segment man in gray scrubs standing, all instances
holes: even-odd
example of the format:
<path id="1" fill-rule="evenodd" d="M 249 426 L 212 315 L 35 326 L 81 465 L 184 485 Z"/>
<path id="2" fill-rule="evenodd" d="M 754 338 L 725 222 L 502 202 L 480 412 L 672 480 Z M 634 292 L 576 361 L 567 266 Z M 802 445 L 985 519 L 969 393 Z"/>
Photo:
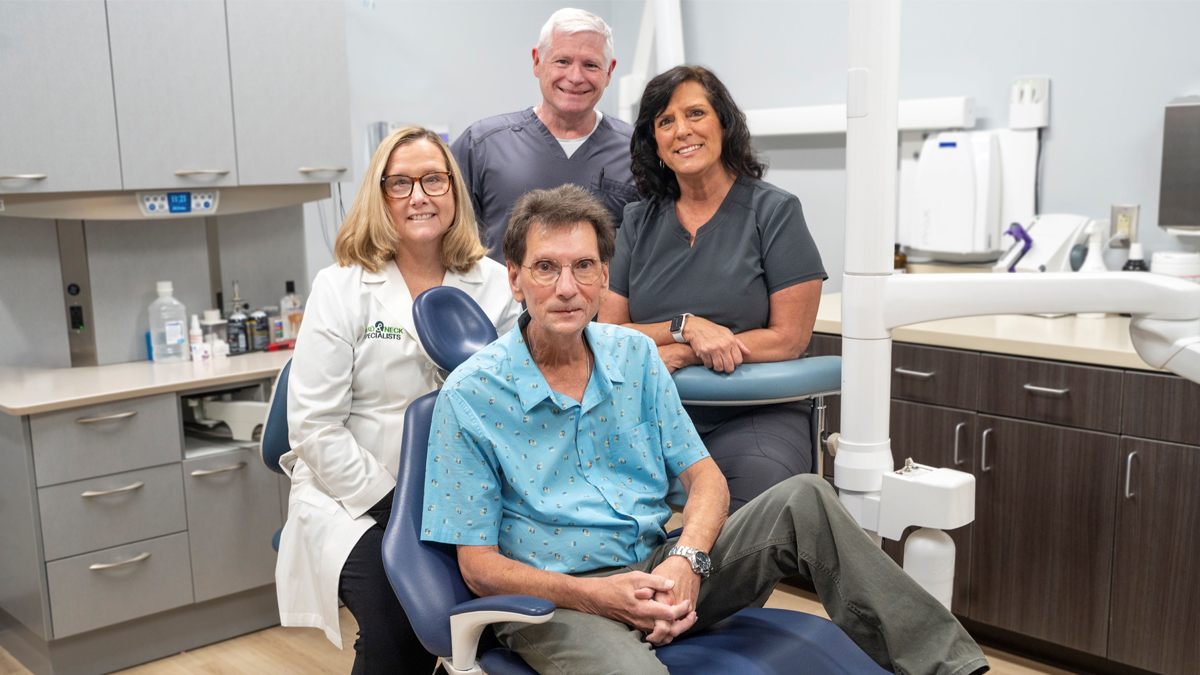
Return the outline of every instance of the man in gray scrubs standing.
<path id="1" fill-rule="evenodd" d="M 527 110 L 487 118 L 473 124 L 450 146 L 469 189 L 480 226 L 491 258 L 504 262 L 500 247 L 514 203 L 525 192 L 573 183 L 587 189 L 607 207 L 619 228 L 625 205 L 640 198 L 632 176 L 630 155 L 631 125 L 595 110 L 615 67 L 611 30 L 600 17 L 582 10 L 566 8 L 555 12 L 542 28 L 538 45 L 532 50 L 534 73 L 539 80 L 543 101 Z"/>

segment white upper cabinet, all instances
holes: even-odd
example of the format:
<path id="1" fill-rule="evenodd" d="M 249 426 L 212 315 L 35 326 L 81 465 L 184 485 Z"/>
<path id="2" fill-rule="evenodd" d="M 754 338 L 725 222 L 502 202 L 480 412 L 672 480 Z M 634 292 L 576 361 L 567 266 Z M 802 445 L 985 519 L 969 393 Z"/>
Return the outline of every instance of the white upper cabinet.
<path id="1" fill-rule="evenodd" d="M 348 74 L 344 6 L 337 1 L 280 3 L 231 0 L 227 3 L 230 69 L 232 84 L 240 184 L 326 183 L 347 178 L 351 159 Z"/>
<path id="2" fill-rule="evenodd" d="M 157 2 L 134 0 L 107 0 L 107 8 L 124 190 L 238 185 L 238 181 L 224 3 L 206 0 L 181 0 Z M 69 3 L 73 9 L 92 3 Z M 292 4 L 266 3 L 285 9 Z"/>
<path id="3" fill-rule="evenodd" d="M 122 189 L 104 3 L 97 2 L 0 2 L 0 193 L 84 191 Z"/>

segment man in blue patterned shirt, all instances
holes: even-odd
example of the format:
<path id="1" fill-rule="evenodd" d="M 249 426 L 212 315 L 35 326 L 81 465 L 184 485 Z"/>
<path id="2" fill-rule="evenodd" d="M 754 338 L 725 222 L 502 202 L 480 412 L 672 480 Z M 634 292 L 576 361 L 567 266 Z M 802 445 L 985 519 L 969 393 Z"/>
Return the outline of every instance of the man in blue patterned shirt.
<path id="1" fill-rule="evenodd" d="M 771 589 L 783 577 L 800 574 L 812 579 L 831 618 L 881 666 L 912 674 L 967 675 L 987 670 L 982 653 L 950 613 L 909 578 L 861 530 L 823 479 L 808 474 L 781 482 L 727 518 L 729 495 L 724 477 L 706 451 L 681 404 L 653 339 L 625 327 L 592 323 L 607 282 L 607 264 L 615 249 L 609 212 L 579 187 L 532 191 L 517 202 L 503 245 L 514 296 L 529 307 L 516 328 L 475 354 L 450 375 L 439 396 L 429 442 L 422 538 L 457 545 L 459 565 L 467 585 L 478 595 L 521 594 L 551 599 L 559 609 L 545 624 L 497 623 L 496 635 L 540 673 L 668 673 L 651 649 L 733 614 Z M 682 535 L 669 542 L 663 527 L 672 513 L 664 501 L 670 478 L 678 476 L 688 494 Z"/>

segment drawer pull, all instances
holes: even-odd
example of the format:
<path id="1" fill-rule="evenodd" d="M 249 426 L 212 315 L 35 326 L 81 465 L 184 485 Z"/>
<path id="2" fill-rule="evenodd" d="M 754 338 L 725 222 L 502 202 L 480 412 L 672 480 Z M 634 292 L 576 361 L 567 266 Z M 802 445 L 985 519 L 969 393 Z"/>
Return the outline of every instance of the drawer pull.
<path id="1" fill-rule="evenodd" d="M 1133 459 L 1139 454 L 1135 451 L 1129 454 L 1127 458 L 1126 469 L 1125 492 L 1125 496 L 1127 499 L 1131 499 L 1136 495 L 1131 492 L 1131 474 Z"/>
<path id="2" fill-rule="evenodd" d="M 960 434 L 961 430 L 967 426 L 967 423 L 958 423 L 955 428 L 954 435 L 953 460 L 955 465 L 961 465 L 966 461 L 959 458 Z"/>
<path id="3" fill-rule="evenodd" d="M 335 173 L 345 172 L 348 168 L 344 167 L 302 167 L 297 170 L 304 174 L 328 172 Z"/>
<path id="4" fill-rule="evenodd" d="M 935 376 L 935 372 L 923 372 L 910 370 L 898 367 L 894 368 L 895 373 L 902 375 L 921 378 L 924 379 Z"/>
<path id="5" fill-rule="evenodd" d="M 990 428 L 983 432 L 981 444 L 981 470 L 984 472 L 990 472 L 993 468 L 987 464 L 987 441 L 989 436 L 994 430 Z"/>
<path id="6" fill-rule="evenodd" d="M 0 176 L 0 180 L 43 180 L 47 178 L 47 174 L 14 174 L 12 175 L 4 175 Z"/>
<path id="7" fill-rule="evenodd" d="M 138 413 L 137 411 L 128 411 L 104 416 L 87 418 L 79 418 L 75 420 L 75 423 L 80 424 L 91 424 L 128 418 L 135 417 Z"/>
<path id="8" fill-rule="evenodd" d="M 1069 388 L 1056 389 L 1052 388 L 1042 387 L 1026 383 L 1023 387 L 1026 391 L 1048 394 L 1059 396 L 1065 395 L 1069 392 Z"/>
<path id="9" fill-rule="evenodd" d="M 179 170 L 174 172 L 175 176 L 184 177 L 198 175 L 225 175 L 230 173 L 230 170 L 226 169 L 205 169 L 201 170 Z"/>
<path id="10" fill-rule="evenodd" d="M 200 470 L 192 471 L 191 475 L 195 477 L 199 477 L 212 475 L 234 471 L 244 468 L 247 464 L 244 460 L 233 465 L 217 469 L 209 470 Z"/>
<path id="11" fill-rule="evenodd" d="M 144 483 L 139 481 L 124 487 L 114 489 L 97 491 L 86 491 L 80 494 L 82 498 L 91 498 L 104 496 L 136 490 L 143 487 Z"/>
<path id="12" fill-rule="evenodd" d="M 147 552 L 144 552 L 139 555 L 124 561 L 114 563 L 102 564 L 94 564 L 89 566 L 89 570 L 104 570 L 119 567 L 146 560 L 151 557 L 151 553 Z"/>

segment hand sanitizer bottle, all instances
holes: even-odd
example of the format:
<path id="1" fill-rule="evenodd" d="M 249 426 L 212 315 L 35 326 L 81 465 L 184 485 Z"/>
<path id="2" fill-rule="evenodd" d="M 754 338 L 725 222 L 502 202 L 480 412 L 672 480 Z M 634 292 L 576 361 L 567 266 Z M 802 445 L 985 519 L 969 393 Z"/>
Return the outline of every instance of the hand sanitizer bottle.
<path id="1" fill-rule="evenodd" d="M 151 339 L 151 359 L 157 363 L 183 362 L 189 356 L 187 341 L 188 337 L 186 307 L 173 297 L 173 286 L 171 281 L 158 281 L 157 286 L 158 297 L 148 308 Z"/>

